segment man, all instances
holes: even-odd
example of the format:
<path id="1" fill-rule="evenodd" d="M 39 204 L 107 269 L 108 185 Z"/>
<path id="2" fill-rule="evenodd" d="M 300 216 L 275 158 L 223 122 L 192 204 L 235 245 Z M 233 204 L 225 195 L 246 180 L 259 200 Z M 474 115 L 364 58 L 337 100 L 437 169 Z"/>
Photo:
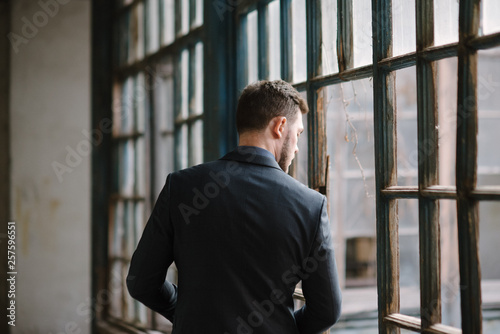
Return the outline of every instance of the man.
<path id="1" fill-rule="evenodd" d="M 240 146 L 217 161 L 206 163 L 170 174 L 154 208 L 131 262 L 127 283 L 130 295 L 173 322 L 173 334 L 251 334 L 275 334 L 320 333 L 334 324 L 340 316 L 341 298 L 327 212 L 326 198 L 295 180 L 286 173 L 291 162 L 298 150 L 297 143 L 303 128 L 301 113 L 308 113 L 307 104 L 290 84 L 280 80 L 257 82 L 246 87 L 240 97 L 237 109 L 237 125 Z M 296 284 L 300 281 L 307 304 L 294 312 L 293 294 Z M 178 287 L 165 280 L 167 269 L 174 260 L 178 269 Z"/>

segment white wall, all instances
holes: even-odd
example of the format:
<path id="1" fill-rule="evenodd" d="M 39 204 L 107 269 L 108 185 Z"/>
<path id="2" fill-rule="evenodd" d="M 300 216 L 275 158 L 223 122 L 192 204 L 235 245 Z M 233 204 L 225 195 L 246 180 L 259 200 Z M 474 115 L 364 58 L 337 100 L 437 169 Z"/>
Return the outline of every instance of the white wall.
<path id="1" fill-rule="evenodd" d="M 89 302 L 91 277 L 90 258 L 90 189 L 91 183 L 90 156 L 83 151 L 80 161 L 73 156 L 72 167 L 65 162 L 69 147 L 75 150 L 85 148 L 82 130 L 89 130 L 90 123 L 90 1 L 82 0 L 12 0 L 11 31 L 17 35 L 10 35 L 13 42 L 11 52 L 10 114 L 12 159 L 11 164 L 11 206 L 12 218 L 17 224 L 17 242 L 16 323 L 12 333 L 89 333 L 88 314 L 81 312 Z M 53 168 L 54 161 L 73 170 L 62 174 L 60 181 Z M 43 10 L 42 3 L 52 4 Z"/>

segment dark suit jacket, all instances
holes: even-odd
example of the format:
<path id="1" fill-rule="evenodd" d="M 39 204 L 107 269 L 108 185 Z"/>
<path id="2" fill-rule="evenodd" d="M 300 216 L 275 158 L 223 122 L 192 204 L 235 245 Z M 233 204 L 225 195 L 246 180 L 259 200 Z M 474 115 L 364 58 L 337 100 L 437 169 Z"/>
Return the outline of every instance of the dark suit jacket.
<path id="1" fill-rule="evenodd" d="M 327 212 L 327 202 L 324 196 L 308 188 L 282 171 L 271 153 L 263 149 L 252 147 L 240 147 L 220 159 L 170 174 L 153 210 L 131 262 L 127 283 L 130 295 L 174 322 L 173 334 L 247 334 L 251 333 L 274 334 L 318 333 L 333 325 L 340 317 L 341 297 Z M 300 280 L 307 305 L 294 312 L 293 290 Z M 178 269 L 178 288 L 165 280 L 167 269 L 174 260 Z"/>

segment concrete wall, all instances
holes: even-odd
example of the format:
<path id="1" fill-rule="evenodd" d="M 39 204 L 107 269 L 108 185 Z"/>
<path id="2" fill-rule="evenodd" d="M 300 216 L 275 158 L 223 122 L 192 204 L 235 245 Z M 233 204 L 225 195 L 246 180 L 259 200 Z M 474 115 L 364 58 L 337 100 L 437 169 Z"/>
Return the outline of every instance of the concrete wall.
<path id="1" fill-rule="evenodd" d="M 8 269 L 8 250 L 6 246 L 8 241 L 7 225 L 11 217 L 10 212 L 10 148 L 9 141 L 10 137 L 9 130 L 9 86 L 10 82 L 9 77 L 10 69 L 9 62 L 10 58 L 9 41 L 5 38 L 0 38 L 0 153 L 0 251 L 0 282 L 6 282 Z M 0 0 L 0 36 L 6 36 L 10 30 L 10 9 L 8 0 Z M 6 319 L 8 303 L 8 291 L 7 284 L 0 284 L 0 319 Z M 0 323 L 0 333 L 8 333 L 9 327 L 6 320 Z"/>
<path id="2" fill-rule="evenodd" d="M 90 263 L 90 189 L 91 183 L 89 145 L 81 131 L 90 129 L 90 1 L 80 0 L 11 0 L 11 70 L 10 93 L 11 159 L 11 215 L 17 226 L 16 324 L 11 333 L 89 333 L 88 312 L 91 270 Z"/>

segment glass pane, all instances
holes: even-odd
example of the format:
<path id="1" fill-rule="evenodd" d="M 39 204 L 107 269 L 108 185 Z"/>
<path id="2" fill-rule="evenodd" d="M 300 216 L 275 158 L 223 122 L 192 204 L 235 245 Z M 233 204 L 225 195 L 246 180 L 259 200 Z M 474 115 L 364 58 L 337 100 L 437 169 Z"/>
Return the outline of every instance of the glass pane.
<path id="1" fill-rule="evenodd" d="M 146 149 L 145 141 L 144 137 L 140 137 L 136 140 L 135 155 L 135 179 L 136 181 L 135 186 L 136 196 L 146 197 Z"/>
<path id="2" fill-rule="evenodd" d="M 122 280 L 123 301 L 124 307 L 124 317 L 126 321 L 130 323 L 134 322 L 138 322 L 137 312 L 138 308 L 139 302 L 131 297 L 126 286 L 126 280 Z M 122 277 L 127 277 L 128 269 L 127 265 L 122 265 L 122 269 L 121 273 Z"/>
<path id="3" fill-rule="evenodd" d="M 397 163 L 398 185 L 405 186 L 414 186 L 418 184 L 417 180 L 418 174 L 418 145 L 417 122 L 417 103 L 416 80 L 416 67 L 412 67 L 396 71 L 396 89 L 397 111 Z M 436 152 L 429 152 L 430 155 Z"/>
<path id="4" fill-rule="evenodd" d="M 130 41 L 129 44 L 129 57 L 128 61 L 133 62 L 142 59 L 144 56 L 144 48 L 145 44 L 144 37 L 144 11 L 143 2 L 136 4 L 132 9 L 129 34 Z"/>
<path id="5" fill-rule="evenodd" d="M 439 205 L 440 213 L 439 217 L 440 223 L 441 271 L 441 291 L 442 313 L 442 323 L 453 327 L 460 328 L 461 324 L 460 299 L 460 277 L 459 273 L 457 220 L 456 201 L 452 200 L 440 200 Z"/>
<path id="6" fill-rule="evenodd" d="M 398 201 L 399 230 L 400 235 L 418 235 L 418 199 L 402 199 Z"/>
<path id="7" fill-rule="evenodd" d="M 479 118 L 478 131 L 478 172 L 477 185 L 500 185 L 500 145 L 497 144 L 500 142 L 500 110 L 500 96 L 499 92 L 500 82 L 500 48 L 487 50 L 478 52 L 477 98 L 478 100 L 478 114 Z"/>
<path id="8" fill-rule="evenodd" d="M 176 149 L 176 163 L 175 165 L 177 170 L 183 169 L 188 167 L 188 128 L 187 124 L 182 124 L 176 132 L 175 151 Z"/>
<path id="9" fill-rule="evenodd" d="M 193 99 L 190 104 L 191 108 L 192 114 L 203 114 L 203 52 L 203 44 L 200 42 L 198 42 L 195 48 L 194 73 L 190 74 L 193 79 L 194 91 Z"/>
<path id="10" fill-rule="evenodd" d="M 481 21 L 482 19 L 481 26 L 482 34 L 485 35 L 500 32 L 500 19 L 499 21 L 500 13 L 500 2 L 497 0 L 484 0 L 480 2 L 482 3 Z"/>
<path id="11" fill-rule="evenodd" d="M 135 85 L 133 93 L 134 103 L 134 131 L 138 133 L 144 133 L 145 129 L 146 115 L 146 104 L 148 101 L 148 92 L 146 88 L 145 77 L 141 71 L 137 76 L 134 82 Z"/>
<path id="12" fill-rule="evenodd" d="M 366 114 L 357 114 L 353 113 L 348 116 L 347 125 L 348 128 L 345 133 L 345 139 L 347 142 L 349 147 L 347 159 L 347 167 L 349 171 L 346 175 L 346 177 L 360 177 L 364 178 L 373 175 L 374 167 L 374 149 L 373 126 L 373 121 L 371 115 L 366 117 Z"/>
<path id="13" fill-rule="evenodd" d="M 326 87 L 319 91 L 319 97 L 323 102 L 323 109 L 326 113 L 327 147 L 327 153 L 330 157 L 330 196 L 329 200 L 332 229 L 337 257 L 340 272 L 346 272 L 347 266 L 346 260 L 355 255 L 345 253 L 348 246 L 345 240 L 375 236 L 374 191 L 373 119 L 373 89 L 371 79 L 364 79 Z M 373 283 L 373 277 L 364 275 L 355 279 L 351 278 L 341 285 L 356 285 Z M 356 254 L 356 263 L 364 259 L 369 259 L 371 254 Z"/>
<path id="14" fill-rule="evenodd" d="M 118 201 L 113 208 L 113 212 L 111 217 L 111 227 L 110 232 L 111 236 L 111 240 L 109 247 L 109 257 L 117 257 L 121 256 L 122 250 L 123 233 L 124 233 L 123 229 L 124 211 L 124 205 L 123 201 Z"/>
<path id="15" fill-rule="evenodd" d="M 416 25 L 415 20 L 416 16 L 415 11 L 415 0 L 393 0 L 392 10 L 393 38 L 393 56 L 402 55 L 416 50 Z"/>
<path id="16" fill-rule="evenodd" d="M 354 67 L 358 67 L 360 66 L 372 64 L 372 19 L 371 0 L 358 0 L 353 2 L 353 29 Z"/>
<path id="17" fill-rule="evenodd" d="M 114 120 L 114 123 L 117 123 L 117 133 L 126 134 L 132 133 L 134 125 L 134 98 L 133 94 L 134 84 L 134 80 L 131 76 L 125 80 L 122 86 L 122 91 L 121 97 L 122 97 L 120 110 L 121 114 L 119 118 Z"/>
<path id="18" fill-rule="evenodd" d="M 164 62 L 157 65 L 157 76 L 155 79 L 154 93 L 155 105 L 155 124 L 160 131 L 173 131 L 173 125 L 174 118 L 173 114 L 174 110 L 174 90 L 173 65 L 171 59 L 167 58 Z"/>
<path id="19" fill-rule="evenodd" d="M 196 13 L 195 17 L 194 26 L 199 26 L 203 24 L 203 0 L 196 0 Z"/>
<path id="20" fill-rule="evenodd" d="M 359 236 L 374 237 L 376 232 L 376 224 L 375 219 L 376 215 L 375 210 L 375 180 L 373 176 L 371 176 L 365 180 L 358 178 L 351 178 L 346 180 L 346 188 L 347 190 L 344 195 L 346 198 L 344 205 L 347 214 L 345 218 L 344 230 L 347 237 Z"/>
<path id="21" fill-rule="evenodd" d="M 306 80 L 307 76 L 307 61 L 306 26 L 306 4 L 305 0 L 292 0 L 292 30 L 293 64 L 293 83 L 302 82 Z"/>
<path id="22" fill-rule="evenodd" d="M 321 56 L 322 62 L 321 66 L 323 71 L 319 74 L 325 75 L 338 72 L 337 47 L 336 45 L 337 41 L 337 1 L 321 1 L 322 30 Z"/>
<path id="23" fill-rule="evenodd" d="M 248 13 L 247 18 L 247 56 L 248 62 L 247 66 L 248 76 L 248 83 L 254 82 L 258 80 L 258 12 L 255 10 Z"/>
<path id="24" fill-rule="evenodd" d="M 414 334 L 415 332 L 410 330 L 402 329 L 400 329 L 400 334 Z"/>
<path id="25" fill-rule="evenodd" d="M 146 40 L 146 47 L 147 53 L 151 53 L 157 50 L 159 46 L 159 0 L 146 0 L 145 4 L 146 8 L 145 12 L 146 16 L 145 18 L 146 26 L 146 32 L 145 36 Z"/>
<path id="26" fill-rule="evenodd" d="M 401 313 L 403 314 L 420 317 L 420 283 L 419 260 L 418 218 L 418 200 L 414 199 L 398 199 L 399 233 L 400 269 L 400 289 Z"/>
<path id="27" fill-rule="evenodd" d="M 133 300 L 135 308 L 136 308 L 136 316 L 140 325 L 141 323 L 143 327 L 145 327 L 147 323 L 148 323 L 148 310 L 146 306 L 136 300 Z M 151 326 L 149 325 L 147 325 L 147 326 Z"/>
<path id="28" fill-rule="evenodd" d="M 189 164 L 190 166 L 199 164 L 203 162 L 203 124 L 202 120 L 197 120 L 190 128 L 190 145 L 189 149 L 190 155 L 190 159 Z"/>
<path id="29" fill-rule="evenodd" d="M 437 91 L 438 117 L 438 135 L 439 157 L 439 185 L 455 185 L 456 155 L 456 131 L 457 109 L 457 73 L 458 65 L 457 58 L 453 58 L 447 58 L 436 62 L 436 67 L 437 75 L 436 79 Z"/>
<path id="30" fill-rule="evenodd" d="M 165 184 L 166 179 L 169 173 L 173 172 L 175 170 L 174 159 L 174 137 L 171 133 L 167 135 L 162 135 L 156 143 L 156 150 L 157 154 L 155 158 L 157 163 L 156 174 L 155 194 L 159 194 Z"/>
<path id="31" fill-rule="evenodd" d="M 134 152 L 133 141 L 129 140 L 123 142 L 118 145 L 119 153 L 119 193 L 123 195 L 129 196 L 133 196 L 134 182 Z"/>
<path id="32" fill-rule="evenodd" d="M 268 6 L 268 13 L 269 41 L 269 79 L 272 80 L 281 79 L 281 63 L 280 40 L 280 0 L 276 0 L 271 2 Z"/>
<path id="33" fill-rule="evenodd" d="M 500 226 L 498 218 L 500 215 L 500 202 L 480 202 L 480 223 L 479 225 L 480 229 L 479 234 L 480 238 L 480 242 L 479 246 L 480 250 L 481 276 L 482 280 L 498 280 L 500 284 L 500 268 L 497 257 L 500 252 L 500 249 L 498 241 L 498 237 L 500 234 Z"/>
<path id="34" fill-rule="evenodd" d="M 162 45 L 167 45 L 173 42 L 175 38 L 175 21 L 174 0 L 160 0 L 161 12 L 162 17 L 161 20 L 162 41 Z"/>
<path id="35" fill-rule="evenodd" d="M 455 0 L 434 0 L 434 33 L 435 45 L 442 45 L 450 43 L 458 42 L 458 24 L 459 2 Z"/>
<path id="36" fill-rule="evenodd" d="M 500 234 L 500 226 L 498 217 L 500 217 L 500 202 L 480 202 L 479 207 L 479 216 L 480 220 L 479 227 L 479 244 L 481 271 L 482 299 L 483 319 L 483 333 L 498 333 L 500 329 L 500 318 L 498 314 L 498 306 L 500 303 L 500 267 L 498 264 L 498 256 L 500 249 L 498 238 Z"/>
<path id="37" fill-rule="evenodd" d="M 112 279 L 109 284 L 112 292 L 111 297 L 109 311 L 111 316 L 118 318 L 122 318 L 123 316 L 122 311 L 123 307 L 122 303 L 123 293 L 123 279 Z M 127 277 L 122 275 L 122 268 L 123 266 L 121 261 L 115 259 L 110 265 L 111 269 L 110 270 L 110 274 L 114 277 Z"/>
<path id="38" fill-rule="evenodd" d="M 130 50 L 129 42 L 130 36 L 129 38 L 130 20 L 130 11 L 126 11 L 117 21 L 115 28 L 117 33 L 118 51 L 117 60 L 119 65 L 122 65 L 128 62 L 129 56 L 129 48 Z"/>
<path id="39" fill-rule="evenodd" d="M 177 116 L 176 120 L 180 119 L 184 119 L 188 117 L 188 112 L 189 104 L 188 106 L 189 95 L 188 97 L 189 89 L 189 79 L 188 75 L 189 71 L 189 52 L 185 49 L 181 52 L 180 63 L 180 71 L 181 75 L 180 82 L 181 86 L 180 87 L 180 95 L 181 93 L 180 100 L 181 104 L 180 105 L 180 115 Z"/>
<path id="40" fill-rule="evenodd" d="M 346 240 L 346 287 L 353 287 L 376 286 L 376 274 L 377 270 L 376 265 L 376 239 L 374 235 L 370 237 L 360 237 L 350 238 Z"/>
<path id="41" fill-rule="evenodd" d="M 120 132 L 121 128 L 121 121 L 120 121 L 123 110 L 122 111 L 123 105 L 123 84 L 118 82 L 114 82 L 113 86 L 113 90 L 112 113 L 113 120 L 112 129 L 112 134 L 115 138 Z"/>
<path id="42" fill-rule="evenodd" d="M 343 179 L 359 179 L 363 181 L 363 188 L 360 194 L 371 198 L 374 193 L 369 190 L 373 186 L 368 183 L 373 181 L 374 169 L 373 123 L 372 110 L 373 106 L 372 91 L 372 83 L 370 79 L 364 79 L 327 87 L 324 91 L 323 100 L 325 104 L 327 119 L 327 126 L 328 140 L 328 154 L 336 160 L 331 161 L 333 174 Z M 340 178 L 332 183 L 341 182 Z"/>
<path id="43" fill-rule="evenodd" d="M 180 29 L 177 34 L 177 36 L 181 36 L 187 34 L 189 30 L 189 0 L 176 0 L 176 5 L 180 5 L 180 16 L 179 13 L 175 19 L 180 20 Z"/>
<path id="44" fill-rule="evenodd" d="M 135 230 L 134 221 L 135 223 L 134 203 L 131 201 L 126 201 L 124 206 L 123 233 L 122 237 L 123 239 L 123 248 L 120 252 L 120 257 L 130 260 L 135 249 Z"/>
<path id="45" fill-rule="evenodd" d="M 142 235 L 144 228 L 146 224 L 146 218 L 145 207 L 144 202 L 140 201 L 136 203 L 135 204 L 135 219 L 134 217 L 135 222 L 133 228 L 134 229 L 130 232 L 133 234 L 133 242 L 132 240 L 133 246 L 133 250 L 135 250 Z"/>

